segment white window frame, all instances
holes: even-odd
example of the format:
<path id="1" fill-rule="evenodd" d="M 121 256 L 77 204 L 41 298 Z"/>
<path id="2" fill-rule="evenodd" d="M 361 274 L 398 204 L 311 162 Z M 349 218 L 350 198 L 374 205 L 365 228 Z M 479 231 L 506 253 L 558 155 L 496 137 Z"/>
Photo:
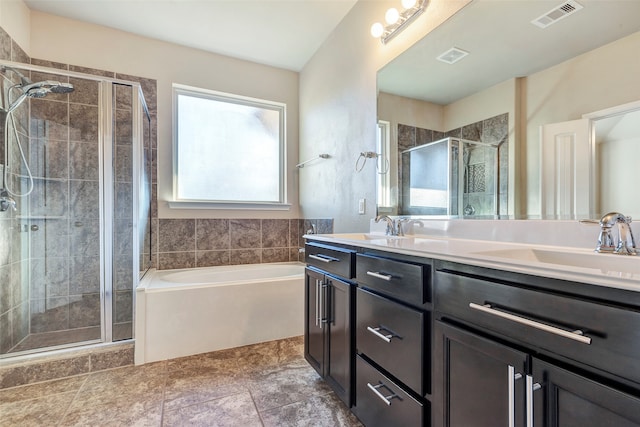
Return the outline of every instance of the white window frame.
<path id="1" fill-rule="evenodd" d="M 376 140 L 377 158 L 377 194 L 378 210 L 381 212 L 390 212 L 392 207 L 391 195 L 390 156 L 391 124 L 389 121 L 379 120 L 377 126 L 377 136 Z"/>
<path id="2" fill-rule="evenodd" d="M 289 210 L 291 205 L 287 203 L 287 178 L 286 167 L 287 163 L 286 112 L 286 104 L 277 102 L 216 91 L 177 84 L 173 84 L 172 94 L 173 114 L 173 200 L 168 202 L 170 208 L 185 209 L 236 209 L 259 210 Z M 279 200 L 271 202 L 253 201 L 199 200 L 178 198 L 179 162 L 178 119 L 179 115 L 178 106 L 178 99 L 180 95 L 203 98 L 218 101 L 258 107 L 278 111 L 280 119 L 279 124 L 280 129 L 279 154 Z"/>

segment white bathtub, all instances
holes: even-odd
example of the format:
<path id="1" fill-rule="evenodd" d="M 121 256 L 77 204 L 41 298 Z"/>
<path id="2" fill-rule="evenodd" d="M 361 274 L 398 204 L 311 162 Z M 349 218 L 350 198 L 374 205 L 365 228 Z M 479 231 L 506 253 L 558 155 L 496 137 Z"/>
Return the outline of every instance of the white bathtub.
<path id="1" fill-rule="evenodd" d="M 200 268 L 177 270 L 151 271 L 145 276 L 136 290 L 135 344 L 135 363 L 140 364 L 302 335 L 304 327 L 304 265 L 300 263 L 274 263 Z"/>

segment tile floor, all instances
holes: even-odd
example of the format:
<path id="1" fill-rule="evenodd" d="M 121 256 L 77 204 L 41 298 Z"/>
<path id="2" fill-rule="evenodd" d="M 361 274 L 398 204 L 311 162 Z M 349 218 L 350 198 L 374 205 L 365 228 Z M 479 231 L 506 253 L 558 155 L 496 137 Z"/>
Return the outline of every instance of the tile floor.
<path id="1" fill-rule="evenodd" d="M 5 426 L 243 426 L 293 426 L 362 427 L 359 422 L 333 393 L 303 358 L 303 338 L 298 337 L 138 366 L 130 366 L 31 385 L 0 390 L 0 425 Z"/>

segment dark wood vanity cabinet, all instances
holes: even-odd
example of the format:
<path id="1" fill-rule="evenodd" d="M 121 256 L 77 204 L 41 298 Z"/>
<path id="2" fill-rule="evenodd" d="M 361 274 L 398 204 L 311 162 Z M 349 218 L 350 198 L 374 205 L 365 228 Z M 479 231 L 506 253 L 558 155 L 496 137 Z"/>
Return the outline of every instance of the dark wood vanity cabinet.
<path id="1" fill-rule="evenodd" d="M 439 261 L 436 265 L 434 291 L 435 298 L 433 422 L 435 426 L 524 426 L 531 427 L 640 426 L 640 346 L 638 342 L 640 326 L 640 307 L 637 293 L 517 274 Z"/>
<path id="2" fill-rule="evenodd" d="M 354 311 L 353 307 L 355 284 L 349 280 L 353 269 L 352 263 L 355 251 L 347 249 L 322 245 L 318 246 L 307 244 L 306 253 L 308 266 L 305 271 L 305 358 L 309 363 L 325 380 L 339 397 L 348 406 L 352 404 L 353 360 L 353 331 L 352 327 Z M 337 277 L 333 272 L 344 273 L 347 277 Z M 310 258 L 309 255 L 315 255 L 318 259 Z"/>
<path id="3" fill-rule="evenodd" d="M 510 427 L 640 427 L 640 292 L 566 281 L 445 261 L 311 241 L 306 245 L 305 316 L 305 357 L 366 426 Z"/>
<path id="4" fill-rule="evenodd" d="M 435 374 L 442 381 L 435 386 L 442 386 L 437 392 L 441 397 L 436 425 L 453 426 L 496 427 L 501 426 L 525 426 L 525 413 L 524 388 L 520 386 L 525 380 L 528 357 L 527 354 L 494 341 L 436 320 L 434 329 L 436 355 L 437 354 Z"/>
<path id="5" fill-rule="evenodd" d="M 417 426 L 428 425 L 430 416 L 428 396 L 431 390 L 430 357 L 431 316 L 429 311 L 431 298 L 431 269 L 429 261 L 397 256 L 391 257 L 380 254 L 359 253 L 356 258 L 356 279 L 357 283 L 355 332 L 356 340 L 356 391 L 353 411 L 367 427 L 384 426 Z"/>
<path id="6" fill-rule="evenodd" d="M 534 385 L 540 384 L 541 388 L 533 392 L 534 409 L 533 426 L 538 427 L 559 427 L 570 426 L 585 427 L 589 426 L 634 427 L 640 426 L 640 397 L 635 389 L 635 395 L 617 389 L 591 378 L 586 373 L 584 376 L 539 359 L 533 358 L 532 362 Z"/>

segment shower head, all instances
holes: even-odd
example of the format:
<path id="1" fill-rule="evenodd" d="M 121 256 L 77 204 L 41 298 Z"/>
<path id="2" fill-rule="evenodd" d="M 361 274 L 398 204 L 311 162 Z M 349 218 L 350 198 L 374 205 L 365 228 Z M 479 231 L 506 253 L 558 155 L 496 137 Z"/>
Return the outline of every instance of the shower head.
<path id="1" fill-rule="evenodd" d="M 58 83 L 58 84 L 51 87 L 51 92 L 54 93 L 61 93 L 59 94 L 66 93 L 70 93 L 74 91 L 74 87 L 71 83 L 67 83 L 55 82 Z"/>
<path id="2" fill-rule="evenodd" d="M 51 93 L 63 94 L 72 92 L 74 90 L 74 86 L 69 83 L 63 83 L 58 81 L 46 80 L 47 81 L 42 81 L 25 85 L 18 85 L 13 87 L 21 90 L 22 92 L 18 98 L 9 106 L 8 112 L 12 112 L 27 98 L 42 98 Z"/>
<path id="3" fill-rule="evenodd" d="M 62 83 L 58 81 L 47 80 L 44 81 L 33 83 L 26 85 L 22 85 L 21 87 L 24 93 L 28 96 L 37 98 L 46 96 L 49 92 L 54 93 L 59 93 L 63 94 L 72 92 L 74 89 L 73 85 L 69 83 Z"/>

